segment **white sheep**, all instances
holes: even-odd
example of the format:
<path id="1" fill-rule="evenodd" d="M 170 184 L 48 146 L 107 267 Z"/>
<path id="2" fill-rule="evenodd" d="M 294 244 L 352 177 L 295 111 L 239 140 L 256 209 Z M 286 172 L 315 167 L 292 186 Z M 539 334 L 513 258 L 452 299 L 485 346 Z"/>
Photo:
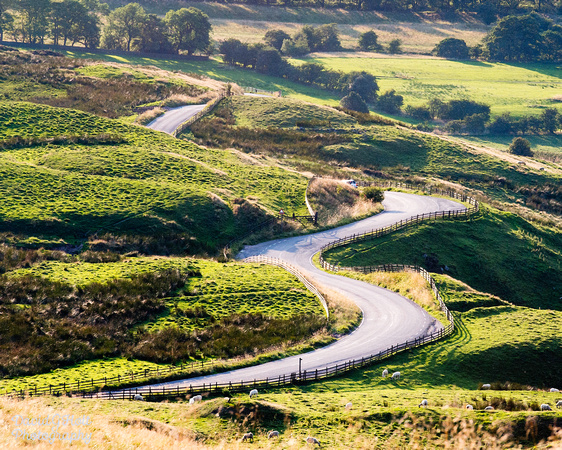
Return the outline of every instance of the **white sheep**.
<path id="1" fill-rule="evenodd" d="M 427 407 L 428 405 L 428 401 L 427 399 L 423 399 L 419 405 L 417 406 L 420 407 Z"/>
<path id="2" fill-rule="evenodd" d="M 552 410 L 549 404 L 541 404 L 540 409 L 542 411 L 552 411 Z"/>
<path id="3" fill-rule="evenodd" d="M 483 384 L 481 389 L 486 390 L 487 390 L 491 389 L 491 384 Z"/>
<path id="4" fill-rule="evenodd" d="M 468 404 L 466 406 L 467 411 L 468 410 L 472 410 L 474 409 L 472 405 Z"/>
<path id="5" fill-rule="evenodd" d="M 249 433 L 244 434 L 242 438 L 242 442 L 244 442 L 248 440 L 251 442 L 253 442 L 253 440 L 254 436 L 252 432 L 247 432 Z"/>
<path id="6" fill-rule="evenodd" d="M 350 410 L 352 407 L 352 402 L 349 402 L 345 405 L 345 409 Z"/>
<path id="7" fill-rule="evenodd" d="M 191 397 L 189 401 L 189 404 L 195 404 L 193 403 L 198 402 L 202 401 L 202 397 L 201 395 L 198 395 Z"/>
<path id="8" fill-rule="evenodd" d="M 556 407 L 558 408 L 562 408 L 562 400 L 558 400 L 557 404 L 556 402 Z"/>
<path id="9" fill-rule="evenodd" d="M 249 394 L 250 398 L 251 398 L 258 395 L 258 390 L 256 389 L 252 389 L 254 390 L 251 390 Z"/>
<path id="10" fill-rule="evenodd" d="M 388 369 L 384 369 L 382 372 L 382 377 L 385 378 L 387 377 L 389 373 Z"/>
<path id="11" fill-rule="evenodd" d="M 280 434 L 279 431 L 273 430 L 268 433 L 268 439 L 274 438 L 275 437 L 279 437 Z"/>
<path id="12" fill-rule="evenodd" d="M 560 392 L 559 389 L 555 388 L 551 388 L 550 391 L 552 393 L 556 393 Z"/>
<path id="13" fill-rule="evenodd" d="M 318 444 L 316 445 L 320 446 L 320 442 L 314 437 L 309 436 L 309 437 L 306 438 L 306 442 L 310 444 Z"/>
<path id="14" fill-rule="evenodd" d="M 494 410 L 493 406 L 486 406 L 484 409 L 487 411 L 489 411 Z"/>
<path id="15" fill-rule="evenodd" d="M 391 377 L 392 380 L 399 380 L 400 378 L 400 372 L 398 371 L 396 372 L 394 372 Z"/>
<path id="16" fill-rule="evenodd" d="M 133 398 L 134 400 L 139 401 L 144 401 L 143 396 L 139 394 L 135 394 Z"/>

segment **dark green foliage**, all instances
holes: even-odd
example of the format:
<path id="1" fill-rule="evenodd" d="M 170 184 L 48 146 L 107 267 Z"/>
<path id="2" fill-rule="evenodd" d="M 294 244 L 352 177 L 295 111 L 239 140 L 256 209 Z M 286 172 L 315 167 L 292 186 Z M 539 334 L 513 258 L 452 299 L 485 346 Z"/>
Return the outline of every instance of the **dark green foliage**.
<path id="1" fill-rule="evenodd" d="M 370 103 L 375 102 L 377 98 L 377 93 L 379 89 L 378 85 L 374 76 L 367 73 L 363 72 L 355 76 L 354 76 L 351 82 L 347 88 L 347 93 L 354 92 L 358 94 L 365 102 Z"/>
<path id="2" fill-rule="evenodd" d="M 442 111 L 441 109 L 437 114 L 437 116 L 446 120 L 462 120 L 469 116 L 476 114 L 484 114 L 486 117 L 486 122 L 489 118 L 490 114 L 490 106 L 469 100 L 452 100 L 444 104 Z"/>
<path id="3" fill-rule="evenodd" d="M 531 150 L 531 146 L 529 141 L 525 139 L 520 137 L 516 137 L 512 142 L 509 147 L 509 152 L 516 155 L 525 156 L 532 156 L 533 154 Z"/>
<path id="4" fill-rule="evenodd" d="M 339 39 L 339 33 L 336 24 L 326 24 L 316 27 L 305 25 L 293 38 L 294 42 L 304 37 L 308 45 L 310 51 L 337 51 L 341 49 L 341 43 Z"/>
<path id="5" fill-rule="evenodd" d="M 388 47 L 388 53 L 393 54 L 398 54 L 402 53 L 402 47 L 401 49 L 402 41 L 399 39 L 394 39 L 389 42 Z"/>
<path id="6" fill-rule="evenodd" d="M 403 104 L 403 97 L 395 92 L 394 88 L 379 96 L 377 100 L 377 108 L 385 112 L 392 114 L 398 114 L 400 111 Z"/>
<path id="7" fill-rule="evenodd" d="M 363 113 L 368 113 L 369 111 L 368 107 L 365 102 L 356 92 L 352 91 L 347 96 L 343 97 L 340 101 L 340 105 L 342 108 Z"/>
<path id="8" fill-rule="evenodd" d="M 453 59 L 467 59 L 469 56 L 469 50 L 467 46 L 465 41 L 461 39 L 451 38 L 446 38 L 437 44 L 433 51 L 436 55 L 444 58 Z"/>
<path id="9" fill-rule="evenodd" d="M 274 48 L 280 52 L 285 40 L 290 39 L 290 37 L 287 33 L 282 30 L 277 30 L 273 29 L 267 31 L 264 37 L 264 42 L 268 45 Z"/>
<path id="10" fill-rule="evenodd" d="M 164 22 L 167 27 L 167 34 L 174 49 L 178 53 L 182 50 L 187 52 L 190 55 L 198 51 L 203 52 L 207 50 L 210 44 L 210 36 L 211 26 L 208 16 L 200 10 L 193 7 L 179 9 L 175 11 L 171 10 L 165 15 Z"/>
<path id="11" fill-rule="evenodd" d="M 405 113 L 410 116 L 418 120 L 425 121 L 429 121 L 433 118 L 431 112 L 429 108 L 425 106 L 418 106 L 414 107 L 409 105 L 405 109 Z"/>
<path id="12" fill-rule="evenodd" d="M 378 188 L 372 187 L 367 187 L 363 189 L 362 194 L 365 198 L 373 202 L 374 203 L 378 203 L 383 201 L 384 199 L 384 195 L 382 190 Z"/>
<path id="13" fill-rule="evenodd" d="M 376 33 L 372 30 L 365 32 L 360 34 L 358 44 L 360 49 L 364 51 L 371 51 L 373 52 L 382 50 L 382 46 L 378 42 L 378 37 Z"/>

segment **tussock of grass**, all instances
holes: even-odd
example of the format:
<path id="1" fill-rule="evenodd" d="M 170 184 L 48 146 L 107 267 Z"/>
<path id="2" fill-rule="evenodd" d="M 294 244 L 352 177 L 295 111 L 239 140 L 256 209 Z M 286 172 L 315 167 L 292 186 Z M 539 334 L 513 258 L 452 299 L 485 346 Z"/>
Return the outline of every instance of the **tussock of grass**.
<path id="1" fill-rule="evenodd" d="M 162 115 L 166 112 L 163 108 L 159 107 L 157 107 L 152 109 L 148 110 L 141 114 L 135 119 L 135 123 L 137 123 L 141 125 L 147 125 L 158 117 Z"/>

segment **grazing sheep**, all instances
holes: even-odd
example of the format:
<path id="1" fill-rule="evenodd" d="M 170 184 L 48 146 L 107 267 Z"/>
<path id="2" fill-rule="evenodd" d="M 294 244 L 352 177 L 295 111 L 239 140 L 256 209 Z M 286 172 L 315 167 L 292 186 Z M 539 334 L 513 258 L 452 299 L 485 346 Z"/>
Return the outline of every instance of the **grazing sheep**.
<path id="1" fill-rule="evenodd" d="M 549 404 L 541 404 L 540 409 L 542 411 L 552 411 L 552 410 Z"/>
<path id="2" fill-rule="evenodd" d="M 252 432 L 247 432 L 249 433 L 244 434 L 242 438 L 242 442 L 244 442 L 248 440 L 251 442 L 253 442 L 253 440 L 254 436 Z"/>
<path id="3" fill-rule="evenodd" d="M 560 392 L 559 389 L 555 388 L 551 388 L 550 391 L 552 393 L 556 393 Z"/>
<path id="4" fill-rule="evenodd" d="M 318 444 L 316 445 L 320 446 L 320 442 L 314 437 L 309 436 L 308 438 L 307 436 L 306 442 L 310 444 Z"/>
<path id="5" fill-rule="evenodd" d="M 384 369 L 382 372 L 382 377 L 385 378 L 387 377 L 389 373 L 388 369 Z"/>
<path id="6" fill-rule="evenodd" d="M 279 431 L 273 430 L 268 433 L 268 439 L 270 439 L 274 437 L 279 437 L 280 434 Z"/>
<path id="7" fill-rule="evenodd" d="M 195 404 L 193 403 L 198 402 L 202 401 L 202 397 L 201 395 L 198 395 L 191 397 L 189 401 L 189 404 Z"/>
<path id="8" fill-rule="evenodd" d="M 352 408 L 352 402 L 348 402 L 345 406 L 346 409 L 349 410 Z"/>
<path id="9" fill-rule="evenodd" d="M 252 396 L 257 396 L 258 394 L 258 390 L 256 389 L 252 389 L 254 390 L 251 390 L 249 394 L 250 398 L 254 397 Z"/>
<path id="10" fill-rule="evenodd" d="M 494 410 L 493 406 L 486 406 L 484 409 L 487 411 Z"/>
<path id="11" fill-rule="evenodd" d="M 134 400 L 139 401 L 144 401 L 143 396 L 139 394 L 135 394 L 133 398 Z"/>
<path id="12" fill-rule="evenodd" d="M 472 405 L 468 404 L 466 406 L 467 411 L 468 410 L 472 410 L 474 409 Z"/>
<path id="13" fill-rule="evenodd" d="M 558 408 L 562 408 L 562 400 L 558 400 L 557 404 L 556 402 L 556 407 Z"/>
<path id="14" fill-rule="evenodd" d="M 417 406 L 420 407 L 427 407 L 428 405 L 428 401 L 427 399 L 423 399 L 421 403 Z"/>
<path id="15" fill-rule="evenodd" d="M 487 390 L 491 389 L 491 384 L 483 384 L 481 389 L 486 390 Z"/>
<path id="16" fill-rule="evenodd" d="M 394 372 L 391 377 L 392 380 L 399 380 L 400 378 L 400 372 L 398 371 L 396 372 Z"/>
<path id="17" fill-rule="evenodd" d="M 222 399 L 226 402 L 230 402 L 231 398 L 230 400 L 230 397 L 225 397 Z"/>

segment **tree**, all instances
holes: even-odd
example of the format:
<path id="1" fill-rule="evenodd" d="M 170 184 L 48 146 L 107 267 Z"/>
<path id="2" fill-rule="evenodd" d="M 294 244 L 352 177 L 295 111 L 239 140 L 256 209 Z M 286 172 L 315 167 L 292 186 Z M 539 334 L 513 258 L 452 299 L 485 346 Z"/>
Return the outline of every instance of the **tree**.
<path id="1" fill-rule="evenodd" d="M 30 43 L 43 43 L 48 31 L 49 24 L 48 20 L 51 8 L 50 0 L 16 0 L 15 6 L 19 13 L 20 32 L 24 42 L 26 41 Z"/>
<path id="2" fill-rule="evenodd" d="M 219 47 L 219 51 L 223 56 L 223 61 L 230 65 L 234 65 L 237 63 L 241 63 L 242 57 L 242 53 L 247 50 L 247 45 L 236 39 L 231 38 L 227 40 L 220 43 Z"/>
<path id="3" fill-rule="evenodd" d="M 391 114 L 395 114 L 399 113 L 403 104 L 403 96 L 396 94 L 396 90 L 392 89 L 379 96 L 377 103 L 378 108 L 386 112 Z"/>
<path id="4" fill-rule="evenodd" d="M 542 129 L 546 132 L 552 134 L 556 132 L 559 127 L 560 123 L 560 115 L 558 111 L 554 108 L 548 108 L 543 111 L 541 115 L 542 125 Z"/>
<path id="5" fill-rule="evenodd" d="M 430 109 L 425 106 L 414 106 L 408 105 L 405 110 L 406 114 L 418 120 L 423 121 L 429 121 L 433 118 Z"/>
<path id="6" fill-rule="evenodd" d="M 271 47 L 267 47 L 269 48 L 262 49 L 258 51 L 255 65 L 255 69 L 259 72 L 266 74 L 271 74 L 282 75 L 284 71 L 283 70 L 284 62 L 279 51 Z"/>
<path id="7" fill-rule="evenodd" d="M 336 24 L 327 24 L 315 28 L 306 24 L 293 38 L 294 41 L 301 39 L 305 40 L 311 52 L 320 51 L 336 51 L 341 49 L 341 44 L 339 38 L 339 33 Z"/>
<path id="8" fill-rule="evenodd" d="M 163 20 L 154 14 L 149 14 L 142 25 L 141 28 L 140 38 L 136 46 L 140 52 L 155 53 L 173 53 L 174 51 L 171 43 L 167 35 L 167 27 Z"/>
<path id="9" fill-rule="evenodd" d="M 432 51 L 438 56 L 450 59 L 468 59 L 469 55 L 469 50 L 467 46 L 465 41 L 461 39 L 451 38 L 446 38 L 439 42 Z"/>
<path id="10" fill-rule="evenodd" d="M 533 156 L 533 152 L 531 151 L 531 147 L 530 142 L 526 139 L 519 137 L 515 137 L 509 147 L 509 153 L 522 156 Z"/>
<path id="11" fill-rule="evenodd" d="M 401 49 L 402 41 L 399 39 L 394 39 L 389 42 L 388 47 L 388 52 L 391 54 L 397 54 L 402 53 L 402 47 Z"/>
<path id="12" fill-rule="evenodd" d="M 472 114 L 474 115 L 467 116 L 464 120 L 465 125 L 466 129 L 469 133 L 483 133 L 485 130 L 486 123 L 489 117 L 484 114 Z"/>
<path id="13" fill-rule="evenodd" d="M 4 41 L 4 31 L 6 27 L 10 28 L 10 25 L 13 21 L 13 17 L 8 11 L 14 4 L 14 0 L 0 0 L 0 42 Z"/>
<path id="14" fill-rule="evenodd" d="M 116 9 L 109 14 L 108 23 L 104 30 L 104 46 L 111 49 L 125 49 L 130 52 L 132 41 L 140 37 L 142 26 L 146 19 L 146 14 L 144 9 L 137 3 L 130 3 L 125 6 Z"/>
<path id="15" fill-rule="evenodd" d="M 59 39 L 62 38 L 62 45 L 67 45 L 68 41 L 72 41 L 76 42 L 80 36 L 78 36 L 84 29 L 84 21 L 88 21 L 89 13 L 83 4 L 76 0 L 63 0 L 59 2 L 52 3 L 51 18 L 51 30 L 55 46 L 59 44 Z"/>
<path id="16" fill-rule="evenodd" d="M 350 92 L 347 96 L 343 97 L 340 101 L 340 105 L 342 108 L 363 113 L 370 113 L 366 103 L 364 101 L 358 94 L 354 92 Z"/>
<path id="17" fill-rule="evenodd" d="M 374 187 L 370 186 L 372 187 L 368 187 L 364 188 L 362 194 L 365 199 L 369 200 L 374 203 L 379 203 L 383 201 L 384 199 L 384 194 L 382 190 L 378 188 Z"/>
<path id="18" fill-rule="evenodd" d="M 474 114 L 484 114 L 486 117 L 486 121 L 489 120 L 490 114 L 490 106 L 469 100 L 462 100 L 452 100 L 446 103 L 439 116 L 440 118 L 448 120 L 463 120 L 464 118 Z"/>
<path id="19" fill-rule="evenodd" d="M 304 56 L 310 52 L 308 45 L 305 39 L 301 38 L 295 41 L 291 39 L 285 39 L 281 48 L 281 53 L 294 57 Z"/>
<path id="20" fill-rule="evenodd" d="M 351 82 L 348 86 L 346 90 L 348 92 L 354 92 L 358 94 L 366 102 L 372 102 L 376 101 L 377 93 L 379 89 L 378 85 L 374 76 L 365 72 L 363 72 L 353 77 Z"/>
<path id="21" fill-rule="evenodd" d="M 264 42 L 268 45 L 274 48 L 280 52 L 285 40 L 290 39 L 290 37 L 287 33 L 282 30 L 270 30 L 266 32 L 264 38 Z"/>
<path id="22" fill-rule="evenodd" d="M 508 134 L 513 132 L 513 120 L 508 113 L 494 119 L 487 128 L 491 134 Z"/>
<path id="23" fill-rule="evenodd" d="M 382 50 L 382 46 L 378 42 L 378 37 L 376 33 L 372 30 L 370 30 L 361 34 L 359 38 L 358 44 L 361 50 L 366 51 L 378 51 Z"/>
<path id="24" fill-rule="evenodd" d="M 211 26 L 208 16 L 200 10 L 191 6 L 190 8 L 182 8 L 176 11 L 171 10 L 166 15 L 164 20 L 168 27 L 171 42 L 175 51 L 179 53 L 180 50 L 185 50 L 188 54 L 192 54 L 197 51 L 204 51 L 209 47 Z"/>

